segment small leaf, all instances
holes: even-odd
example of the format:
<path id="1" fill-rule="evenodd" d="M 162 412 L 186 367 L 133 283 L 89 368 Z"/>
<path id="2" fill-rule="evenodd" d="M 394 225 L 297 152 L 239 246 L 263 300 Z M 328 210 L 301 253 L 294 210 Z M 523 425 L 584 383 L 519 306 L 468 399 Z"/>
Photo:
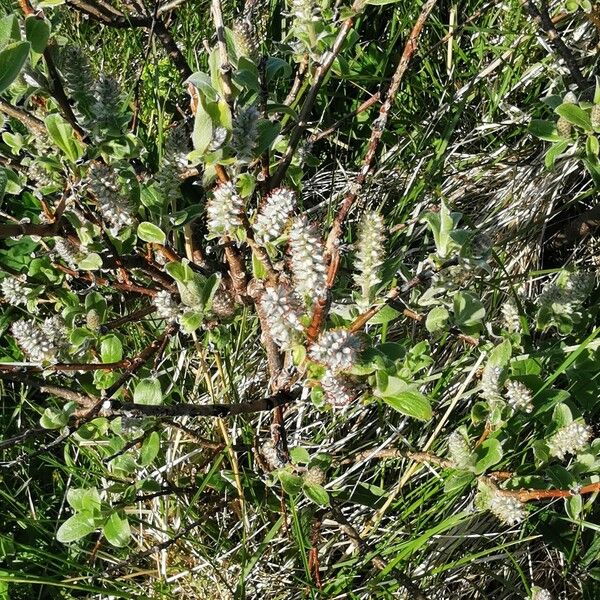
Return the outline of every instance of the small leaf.
<path id="1" fill-rule="evenodd" d="M 152 223 L 144 221 L 138 225 L 137 233 L 138 237 L 144 241 L 154 243 L 164 244 L 166 240 L 166 236 L 164 232 L 158 227 Z"/>
<path id="2" fill-rule="evenodd" d="M 130 539 L 131 533 L 129 524 L 126 516 L 123 514 L 122 518 L 118 512 L 113 512 L 104 525 L 103 530 L 104 535 L 110 544 L 116 547 L 122 547 L 126 546 Z"/>
<path id="3" fill-rule="evenodd" d="M 330 505 L 330 501 L 328 492 L 321 485 L 313 483 L 304 482 L 303 489 L 304 493 L 307 497 L 310 500 L 316 504 L 323 507 Z"/>
<path id="4" fill-rule="evenodd" d="M 158 405 L 162 404 L 163 396 L 160 382 L 158 379 L 146 378 L 139 381 L 135 387 L 134 394 L 134 403 L 148 405 Z"/>
<path id="5" fill-rule="evenodd" d="M 382 309 L 377 312 L 368 322 L 368 324 L 385 324 L 397 318 L 401 313 L 397 310 L 386 304 Z"/>
<path id="6" fill-rule="evenodd" d="M 298 447 L 291 448 L 289 452 L 290 456 L 294 463 L 301 464 L 307 464 L 310 460 L 310 456 L 307 450 L 303 447 L 297 446 Z"/>
<path id="7" fill-rule="evenodd" d="M 21 41 L 21 34 L 18 20 L 15 14 L 11 14 L 0 18 L 0 49 L 1 49 L 11 42 L 17 42 Z"/>
<path id="8" fill-rule="evenodd" d="M 583 507 L 583 500 L 581 494 L 577 494 L 569 498 L 565 499 L 565 507 L 566 511 L 570 518 L 577 520 L 580 518 Z"/>
<path id="9" fill-rule="evenodd" d="M 0 93 L 7 89 L 17 77 L 21 71 L 28 57 L 31 46 L 29 42 L 16 42 L 6 46 L 0 52 Z"/>
<path id="10" fill-rule="evenodd" d="M 466 486 L 471 484 L 475 477 L 474 473 L 463 471 L 453 473 L 446 481 L 444 487 L 444 493 L 450 493 L 463 490 Z"/>
<path id="11" fill-rule="evenodd" d="M 180 323 L 185 333 L 190 334 L 196 330 L 200 327 L 203 321 L 204 316 L 202 312 L 196 311 L 186 311 L 180 318 Z"/>
<path id="12" fill-rule="evenodd" d="M 96 253 L 90 253 L 77 264 L 79 269 L 88 271 L 97 270 L 101 268 L 103 263 L 101 257 Z"/>
<path id="13" fill-rule="evenodd" d="M 449 318 L 449 312 L 445 307 L 441 306 L 435 307 L 428 313 L 425 324 L 426 328 L 430 333 L 434 333 L 445 329 Z"/>
<path id="14" fill-rule="evenodd" d="M 80 539 L 90 534 L 96 529 L 94 521 L 91 515 L 86 512 L 79 512 L 68 519 L 61 525 L 57 532 L 56 537 L 59 542 L 64 543 L 69 543 Z"/>
<path id="15" fill-rule="evenodd" d="M 459 326 L 470 328 L 480 326 L 483 319 L 486 313 L 484 306 L 478 298 L 471 293 L 459 291 L 455 294 L 453 306 L 454 310 L 454 318 Z"/>
<path id="16" fill-rule="evenodd" d="M 141 466 L 147 466 L 151 464 L 157 456 L 160 449 L 160 435 L 155 431 L 150 434 L 150 436 L 145 439 L 140 450 L 140 457 L 139 462 Z"/>
<path id="17" fill-rule="evenodd" d="M 528 129 L 530 133 L 539 138 L 546 141 L 556 142 L 561 140 L 561 138 L 557 132 L 555 123 L 550 121 L 538 120 L 533 119 L 530 123 Z"/>
<path id="18" fill-rule="evenodd" d="M 499 462 L 502 458 L 503 454 L 502 447 L 499 441 L 493 437 L 483 442 L 474 452 L 476 457 L 475 472 L 477 474 L 481 474 L 487 471 L 491 467 Z"/>
<path id="19" fill-rule="evenodd" d="M 51 137 L 56 144 L 72 162 L 76 162 L 83 154 L 83 147 L 76 141 L 73 129 L 61 116 L 55 113 L 46 117 L 45 122 L 48 132 Z"/>
<path id="20" fill-rule="evenodd" d="M 104 336 L 101 343 L 101 357 L 103 363 L 111 363 L 121 361 L 123 356 L 123 348 L 120 340 L 115 334 L 109 334 L 111 335 Z"/>
<path id="21" fill-rule="evenodd" d="M 396 395 L 383 397 L 383 400 L 390 406 L 399 412 L 406 415 L 420 420 L 427 421 L 432 418 L 433 415 L 430 403 L 426 396 L 415 390 L 406 390 Z"/>
<path id="22" fill-rule="evenodd" d="M 33 51 L 39 54 L 42 54 L 47 45 L 51 30 L 49 22 L 45 19 L 35 16 L 30 16 L 26 18 L 25 24 L 26 38 L 31 44 Z"/>
<path id="23" fill-rule="evenodd" d="M 294 496 L 298 494 L 302 488 L 302 478 L 292 473 L 286 469 L 280 469 L 277 473 L 277 475 L 285 492 L 292 496 Z"/>
<path id="24" fill-rule="evenodd" d="M 572 124 L 581 128 L 585 131 L 591 131 L 593 130 L 590 117 L 588 113 L 575 104 L 569 103 L 563 103 L 554 110 L 558 115 L 562 117 Z"/>
<path id="25" fill-rule="evenodd" d="M 569 142 L 565 140 L 561 140 L 553 144 L 548 150 L 545 155 L 544 160 L 545 167 L 550 170 L 553 170 L 556 159 L 568 148 Z"/>
<path id="26" fill-rule="evenodd" d="M 101 500 L 97 488 L 93 487 L 94 488 L 70 488 L 67 492 L 67 502 L 77 512 L 87 511 L 88 513 L 93 514 L 100 511 L 101 505 Z"/>

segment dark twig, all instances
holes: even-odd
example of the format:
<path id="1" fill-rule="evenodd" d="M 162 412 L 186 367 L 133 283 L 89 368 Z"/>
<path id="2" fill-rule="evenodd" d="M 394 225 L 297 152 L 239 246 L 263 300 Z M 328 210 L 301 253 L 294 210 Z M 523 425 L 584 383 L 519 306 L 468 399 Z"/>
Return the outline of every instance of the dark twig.
<path id="1" fill-rule="evenodd" d="M 545 33 L 550 44 L 564 61 L 573 79 L 580 90 L 584 90 L 589 86 L 589 82 L 584 77 L 571 51 L 563 41 L 555 27 L 549 14 L 547 0 L 541 0 L 539 9 L 532 0 L 526 0 L 526 7 L 529 13 L 537 24 L 540 29 Z"/>
<path id="2" fill-rule="evenodd" d="M 128 413 L 135 415 L 172 418 L 184 416 L 193 417 L 226 417 L 273 410 L 277 407 L 294 402 L 300 396 L 300 388 L 293 391 L 283 390 L 269 397 L 238 404 L 216 404 L 208 405 L 186 404 L 178 404 L 166 406 L 162 405 L 144 405 L 127 402 L 113 401 L 110 412 L 114 414 Z"/>

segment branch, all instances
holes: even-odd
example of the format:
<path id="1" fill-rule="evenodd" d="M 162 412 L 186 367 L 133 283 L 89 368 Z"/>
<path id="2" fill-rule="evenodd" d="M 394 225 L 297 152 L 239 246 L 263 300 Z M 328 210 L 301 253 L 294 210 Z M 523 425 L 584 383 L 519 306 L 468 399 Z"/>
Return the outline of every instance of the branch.
<path id="1" fill-rule="evenodd" d="M 47 131 L 44 122 L 23 109 L 14 106 L 0 98 L 0 111 L 6 114 L 10 117 L 15 118 L 20 121 L 33 132 L 42 135 L 47 135 Z"/>
<path id="2" fill-rule="evenodd" d="M 307 121 L 323 82 L 333 63 L 339 53 L 346 38 L 352 27 L 353 23 L 352 19 L 346 19 L 343 23 L 334 43 L 330 51 L 324 54 L 323 62 L 319 66 L 315 74 L 313 82 L 309 90 L 299 115 L 297 124 L 292 131 L 286 152 L 280 163 L 276 172 L 273 176 L 270 185 L 271 189 L 277 188 L 283 180 L 294 155 L 295 151 L 307 125 Z"/>
<path id="3" fill-rule="evenodd" d="M 370 141 L 363 161 L 363 165 L 354 183 L 349 190 L 339 208 L 328 237 L 326 245 L 326 252 L 329 257 L 329 268 L 327 278 L 327 287 L 330 292 L 335 280 L 339 266 L 339 257 L 338 242 L 346 218 L 373 167 L 377 150 L 388 120 L 390 110 L 394 102 L 401 82 L 406 72 L 411 59 L 417 48 L 417 43 L 427 18 L 438 0 L 428 0 L 423 7 L 420 14 L 415 23 L 406 44 L 380 110 L 378 119 L 374 122 Z M 313 317 L 308 331 L 310 341 L 314 340 L 320 330 L 328 308 L 328 299 L 317 302 L 313 313 Z"/>
<path id="4" fill-rule="evenodd" d="M 233 100 L 232 93 L 232 86 L 231 77 L 232 67 L 228 59 L 227 48 L 225 37 L 225 31 L 222 14 L 220 0 L 212 0 L 211 7 L 211 11 L 217 35 L 217 45 L 219 53 L 220 61 L 219 69 L 222 77 L 224 100 L 231 106 Z"/>
<path id="5" fill-rule="evenodd" d="M 526 6 L 527 10 L 539 27 L 546 35 L 550 44 L 554 49 L 563 59 L 573 79 L 580 90 L 584 90 L 589 86 L 589 82 L 585 78 L 581 72 L 573 55 L 561 38 L 553 23 L 548 11 L 547 0 L 541 0 L 539 9 L 532 0 L 526 0 Z"/>
<path id="6" fill-rule="evenodd" d="M 210 405 L 180 404 L 166 406 L 162 405 L 144 405 L 126 402 L 113 401 L 110 411 L 114 414 L 128 413 L 134 415 L 172 418 L 177 417 L 216 417 L 220 418 L 266 411 L 270 411 L 280 406 L 291 403 L 298 399 L 300 395 L 301 387 L 292 391 L 282 390 L 269 397 L 239 404 L 214 404 Z"/>

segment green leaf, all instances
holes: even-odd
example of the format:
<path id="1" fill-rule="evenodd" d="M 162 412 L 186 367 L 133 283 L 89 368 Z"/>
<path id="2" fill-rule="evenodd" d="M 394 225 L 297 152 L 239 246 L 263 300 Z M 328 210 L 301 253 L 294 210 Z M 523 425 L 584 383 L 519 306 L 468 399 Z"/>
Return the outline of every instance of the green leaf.
<path id="1" fill-rule="evenodd" d="M 540 120 L 535 120 L 535 119 L 530 122 L 528 129 L 531 134 L 543 140 L 547 141 L 556 142 L 562 139 L 557 132 L 555 123 L 550 121 Z"/>
<path id="2" fill-rule="evenodd" d="M 94 487 L 90 488 L 70 488 L 67 492 L 67 503 L 77 512 L 87 511 L 88 513 L 93 514 L 100 511 L 101 507 L 101 499 L 97 488 Z"/>
<path id="3" fill-rule="evenodd" d="M 8 177 L 5 169 L 0 168 L 0 202 L 3 200 L 7 185 L 8 181 Z"/>
<path id="4" fill-rule="evenodd" d="M 573 496 L 565 499 L 565 508 L 567 513 L 571 519 L 577 520 L 580 518 L 583 507 L 583 500 L 581 494 L 577 494 Z"/>
<path id="5" fill-rule="evenodd" d="M 406 415 L 420 420 L 427 421 L 431 419 L 433 415 L 430 403 L 426 396 L 416 390 L 406 390 L 396 395 L 383 397 L 384 402 L 399 412 Z"/>
<path id="6" fill-rule="evenodd" d="M 294 496 L 298 494 L 302 488 L 302 484 L 303 482 L 302 478 L 292 473 L 286 469 L 281 469 L 277 471 L 277 476 L 281 483 L 282 487 L 287 494 Z"/>
<path id="7" fill-rule="evenodd" d="M 504 340 L 502 343 L 496 346 L 491 350 L 487 359 L 486 366 L 495 367 L 504 367 L 509 364 L 512 353 L 512 347 L 509 340 Z"/>
<path id="8" fill-rule="evenodd" d="M 215 294 L 219 286 L 220 282 L 220 276 L 217 272 L 208 277 L 205 281 L 202 289 L 201 300 L 202 305 L 206 311 L 210 310 L 212 306 L 212 302 Z"/>
<path id="9" fill-rule="evenodd" d="M 553 170 L 556 159 L 565 151 L 569 144 L 569 142 L 565 140 L 561 140 L 553 144 L 548 150 L 545 155 L 544 159 L 544 163 L 547 169 Z"/>
<path id="10" fill-rule="evenodd" d="M 559 429 L 565 427 L 570 424 L 573 420 L 572 413 L 570 409 L 567 405 L 563 403 L 558 403 L 554 408 L 552 419 L 552 423 L 556 429 Z"/>
<path id="11" fill-rule="evenodd" d="M 86 512 L 79 512 L 68 519 L 61 525 L 57 532 L 56 537 L 59 542 L 64 543 L 69 543 L 80 539 L 90 534 L 96 529 L 93 517 Z"/>
<path id="12" fill-rule="evenodd" d="M 428 313 L 425 324 L 426 328 L 430 333 L 434 333 L 445 329 L 449 318 L 449 312 L 445 307 L 441 306 L 435 307 Z"/>
<path id="13" fill-rule="evenodd" d="M 69 335 L 69 340 L 72 345 L 76 348 L 84 344 L 87 340 L 92 339 L 95 337 L 93 333 L 89 329 L 82 327 L 78 328 L 74 328 Z"/>
<path id="14" fill-rule="evenodd" d="M 453 303 L 454 317 L 458 326 L 469 328 L 479 327 L 486 313 L 484 306 L 478 298 L 469 292 L 459 292 L 455 294 Z"/>
<path id="15" fill-rule="evenodd" d="M 150 433 L 150 436 L 145 439 L 140 450 L 140 455 L 139 462 L 141 466 L 147 466 L 151 464 L 157 456 L 160 449 L 160 436 L 157 431 Z"/>
<path id="16" fill-rule="evenodd" d="M 103 526 L 103 533 L 110 544 L 116 547 L 122 547 L 126 546 L 130 539 L 131 535 L 130 527 L 127 518 L 123 513 L 122 517 L 118 512 L 111 513 L 111 515 Z"/>
<path id="17" fill-rule="evenodd" d="M 180 318 L 180 323 L 185 333 L 190 334 L 196 330 L 200 327 L 203 321 L 204 316 L 202 312 L 194 310 L 192 310 L 184 313 Z"/>
<path id="18" fill-rule="evenodd" d="M 493 437 L 483 442 L 474 452 L 476 458 L 475 473 L 479 475 L 487 471 L 491 467 L 499 462 L 502 458 L 503 454 L 502 447 L 499 441 Z"/>
<path id="19" fill-rule="evenodd" d="M 401 313 L 397 310 L 386 304 L 382 309 L 377 312 L 368 322 L 368 324 L 385 324 L 397 318 Z"/>
<path id="20" fill-rule="evenodd" d="M 585 131 L 593 131 L 590 117 L 588 113 L 575 104 L 569 103 L 565 103 L 558 106 L 555 110 L 556 113 L 572 124 L 581 128 Z"/>
<path id="21" fill-rule="evenodd" d="M 212 142 L 214 126 L 212 117 L 201 98 L 198 104 L 194 124 L 192 139 L 194 150 L 201 154 L 205 153 Z"/>
<path id="22" fill-rule="evenodd" d="M 310 456 L 307 450 L 303 447 L 297 446 L 298 447 L 291 448 L 289 452 L 291 458 L 294 463 L 301 464 L 307 464 L 310 460 Z"/>
<path id="23" fill-rule="evenodd" d="M 325 507 L 330 505 L 330 501 L 328 493 L 323 486 L 315 483 L 304 482 L 303 486 L 303 490 L 306 497 L 314 503 L 320 506 Z"/>
<path id="24" fill-rule="evenodd" d="M 453 473 L 446 481 L 444 487 L 444 493 L 450 493 L 463 490 L 466 486 L 471 484 L 475 477 L 474 473 L 463 471 Z"/>
<path id="25" fill-rule="evenodd" d="M 50 408 L 46 408 L 40 419 L 40 426 L 45 429 L 53 430 L 62 428 L 67 424 L 69 419 L 67 414 L 63 411 L 58 410 L 48 407 Z"/>
<path id="26" fill-rule="evenodd" d="M 26 37 L 30 44 L 33 51 L 39 54 L 43 53 L 49 40 L 51 28 L 50 27 L 50 23 L 45 19 L 35 16 L 30 16 L 26 18 L 25 25 Z"/>
<path id="27" fill-rule="evenodd" d="M 186 283 L 193 280 L 194 276 L 194 272 L 187 263 L 177 262 L 176 261 L 165 264 L 165 269 L 169 275 L 179 283 Z"/>
<path id="28" fill-rule="evenodd" d="M 21 71 L 28 57 L 31 46 L 29 42 L 16 42 L 6 45 L 0 52 L 0 93 L 7 89 L 17 77 Z"/>
<path id="29" fill-rule="evenodd" d="M 164 244 L 166 241 L 166 236 L 164 232 L 158 227 L 152 223 L 144 221 L 138 225 L 137 233 L 138 237 L 144 241 L 154 243 Z"/>
<path id="30" fill-rule="evenodd" d="M 12 42 L 21 42 L 21 36 L 19 24 L 16 14 L 11 14 L 0 18 L 0 49 L 4 48 L 8 44 Z"/>
<path id="31" fill-rule="evenodd" d="M 258 121 L 257 126 L 258 133 L 257 148 L 252 152 L 256 157 L 269 149 L 279 134 L 281 127 L 279 123 L 274 123 L 268 120 L 264 119 Z"/>
<path id="32" fill-rule="evenodd" d="M 134 403 L 148 405 L 160 405 L 163 401 L 163 396 L 160 381 L 154 378 L 146 378 L 139 381 L 135 387 L 134 394 Z"/>
<path id="33" fill-rule="evenodd" d="M 62 150 L 68 159 L 75 163 L 83 154 L 83 148 L 75 138 L 73 128 L 59 115 L 55 113 L 50 115 L 44 120 L 49 134 L 58 147 Z"/>
<path id="34" fill-rule="evenodd" d="M 122 360 L 123 354 L 123 348 L 120 339 L 114 333 L 103 337 L 101 344 L 101 358 L 103 363 L 112 363 Z"/>

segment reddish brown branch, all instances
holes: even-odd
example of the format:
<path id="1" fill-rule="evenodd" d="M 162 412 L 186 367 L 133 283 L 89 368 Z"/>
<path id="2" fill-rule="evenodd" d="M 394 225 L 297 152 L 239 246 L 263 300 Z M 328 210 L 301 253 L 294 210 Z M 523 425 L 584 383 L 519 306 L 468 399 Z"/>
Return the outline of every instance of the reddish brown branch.
<path id="1" fill-rule="evenodd" d="M 379 112 L 379 117 L 373 125 L 372 133 L 362 167 L 355 181 L 347 193 L 339 208 L 327 239 L 326 252 L 329 258 L 329 265 L 327 281 L 328 291 L 333 286 L 339 266 L 339 257 L 338 242 L 347 216 L 374 165 L 377 150 L 388 120 L 390 110 L 395 100 L 401 82 L 406 72 L 411 59 L 417 48 L 417 44 L 425 23 L 437 0 L 428 0 L 423 7 L 413 27 Z M 308 332 L 309 340 L 314 340 L 321 328 L 326 316 L 328 301 L 316 302 L 311 323 Z"/>

